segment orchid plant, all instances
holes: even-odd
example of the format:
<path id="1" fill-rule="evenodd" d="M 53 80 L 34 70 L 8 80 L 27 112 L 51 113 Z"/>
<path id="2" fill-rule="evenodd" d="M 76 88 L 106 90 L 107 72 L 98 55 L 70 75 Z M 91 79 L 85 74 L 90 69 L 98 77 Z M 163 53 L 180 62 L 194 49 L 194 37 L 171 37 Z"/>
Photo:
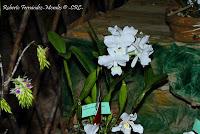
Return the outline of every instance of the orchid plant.
<path id="1" fill-rule="evenodd" d="M 30 79 L 26 76 L 23 77 L 19 76 L 16 78 L 14 78 L 14 75 L 17 69 L 22 57 L 28 48 L 33 44 L 35 44 L 36 45 L 34 41 L 33 41 L 27 45 L 24 49 L 19 57 L 15 66 L 12 72 L 10 77 L 5 81 L 4 78 L 3 68 L 3 64 L 1 61 L 0 65 L 2 80 L 2 85 L 0 103 L 0 111 L 4 111 L 11 114 L 12 112 L 10 105 L 7 102 L 4 98 L 4 90 L 7 85 L 8 87 L 11 82 L 14 86 L 15 87 L 10 89 L 10 94 L 12 94 L 16 96 L 19 102 L 19 105 L 23 108 L 30 108 L 32 105 L 34 97 L 33 96 L 32 92 L 33 84 L 32 84 Z M 48 60 L 47 59 L 47 48 L 43 48 L 42 46 L 38 45 L 37 46 L 37 57 L 39 62 L 40 68 L 40 70 L 44 70 L 45 68 L 49 68 L 50 64 Z"/>
<path id="2" fill-rule="evenodd" d="M 140 134 L 145 133 L 146 126 L 143 123 L 141 117 L 137 120 L 137 115 L 141 116 L 140 113 L 135 113 L 136 109 L 139 110 L 139 106 L 155 87 L 167 83 L 167 77 L 172 70 L 181 71 L 180 74 L 182 74 L 182 70 L 176 68 L 180 66 L 174 66 L 184 51 L 187 54 L 191 54 L 192 49 L 183 49 L 178 47 L 167 49 L 167 51 L 162 50 L 161 54 L 154 47 L 149 41 L 150 36 L 143 34 L 135 28 L 131 26 L 126 26 L 123 28 L 116 26 L 112 27 L 108 27 L 109 34 L 104 37 L 103 40 L 99 39 L 95 31 L 89 22 L 89 32 L 93 41 L 88 41 L 71 38 L 64 38 L 53 32 L 49 32 L 48 35 L 49 40 L 56 50 L 63 61 L 63 74 L 61 78 L 63 81 L 63 115 L 68 118 L 69 124 L 72 117 L 76 117 L 77 121 L 72 129 L 76 132 L 84 132 L 87 134 L 104 134 L 121 131 L 122 133 L 129 134 L 133 131 Z M 82 105 L 85 105 L 93 103 L 99 103 L 102 102 L 108 102 L 112 106 L 112 102 L 117 102 L 118 111 L 116 113 L 111 107 L 111 114 L 103 114 L 99 112 L 86 117 L 82 117 Z M 179 86 L 173 87 L 177 84 L 180 84 L 181 82 L 172 83 L 172 87 L 175 93 L 181 90 L 175 91 Z M 152 61 L 159 64 L 159 68 L 154 68 Z M 169 55 L 171 59 L 165 60 Z M 194 56 L 192 54 L 186 57 Z M 160 61 L 156 61 L 158 57 Z M 163 55 L 166 58 L 162 58 Z M 170 67 L 176 67 L 171 69 Z"/>

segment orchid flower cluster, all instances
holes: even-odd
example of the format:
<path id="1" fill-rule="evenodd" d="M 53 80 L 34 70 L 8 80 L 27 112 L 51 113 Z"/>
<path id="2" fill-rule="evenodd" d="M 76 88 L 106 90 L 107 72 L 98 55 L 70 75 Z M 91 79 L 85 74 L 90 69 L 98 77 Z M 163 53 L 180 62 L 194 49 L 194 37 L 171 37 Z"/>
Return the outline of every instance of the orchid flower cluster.
<path id="1" fill-rule="evenodd" d="M 135 124 L 134 121 L 136 121 L 137 117 L 137 116 L 136 112 L 133 116 L 133 114 L 128 115 L 127 113 L 123 113 L 120 117 L 122 121 L 120 123 L 118 126 L 112 128 L 112 132 L 115 132 L 120 131 L 124 133 L 125 134 L 131 134 L 131 131 L 136 132 L 140 134 L 143 134 L 144 129 L 142 125 L 138 124 Z M 99 129 L 99 125 L 95 124 L 94 125 L 90 124 L 88 124 L 84 126 L 84 130 L 86 133 L 87 134 L 95 134 L 97 133 Z"/>
<path id="2" fill-rule="evenodd" d="M 10 90 L 10 94 L 14 94 L 17 98 L 19 101 L 19 105 L 23 107 L 21 108 L 27 107 L 27 108 L 31 106 L 32 104 L 33 99 L 32 90 L 31 90 L 33 87 L 31 83 L 31 79 L 30 81 L 26 76 L 21 78 L 19 75 L 18 77 L 12 80 L 13 83 L 15 87 L 14 88 Z"/>
<path id="3" fill-rule="evenodd" d="M 39 44 L 37 50 L 37 55 L 40 66 L 40 70 L 44 70 L 45 66 L 47 68 L 49 68 L 50 64 L 48 60 L 47 62 L 47 55 L 46 57 L 47 53 L 47 48 L 42 48 Z"/>
<path id="4" fill-rule="evenodd" d="M 107 47 L 108 55 L 99 56 L 98 59 L 98 63 L 103 66 L 108 67 L 106 68 L 111 69 L 111 73 L 113 76 L 116 75 L 120 75 L 122 74 L 122 70 L 121 66 L 126 66 L 126 63 L 131 59 L 133 59 L 131 65 L 132 69 L 136 65 L 137 61 L 139 61 L 143 67 L 147 65 L 151 62 L 151 59 L 148 57 L 153 53 L 153 49 L 151 45 L 149 45 L 149 37 L 150 36 L 146 35 L 142 37 L 137 37 L 136 35 L 139 31 L 133 27 L 124 26 L 123 30 L 117 26 L 113 26 L 115 27 L 108 27 L 108 31 L 112 34 L 111 35 L 105 36 L 104 39 L 104 43 Z"/>

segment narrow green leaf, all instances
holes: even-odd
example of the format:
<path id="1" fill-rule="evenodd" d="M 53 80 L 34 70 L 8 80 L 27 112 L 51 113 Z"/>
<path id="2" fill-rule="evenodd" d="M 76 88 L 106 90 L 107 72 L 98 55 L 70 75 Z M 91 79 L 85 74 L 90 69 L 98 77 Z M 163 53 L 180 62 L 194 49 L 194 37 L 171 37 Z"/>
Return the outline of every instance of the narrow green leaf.
<path id="1" fill-rule="evenodd" d="M 115 86 L 120 82 L 127 76 L 130 74 L 130 71 L 127 72 L 121 76 L 113 80 L 110 85 L 109 89 L 109 93 L 105 96 L 104 95 L 103 101 L 110 101 L 112 93 L 115 89 Z"/>
<path id="2" fill-rule="evenodd" d="M 93 89 L 92 87 L 91 95 L 92 97 L 92 102 L 96 102 L 97 96 L 97 87 L 95 82 Z"/>
<path id="3" fill-rule="evenodd" d="M 125 81 L 122 81 L 122 83 L 119 94 L 119 100 L 120 114 L 123 112 L 126 102 L 127 98 L 127 87 Z"/>
<path id="4" fill-rule="evenodd" d="M 89 95 L 88 97 L 86 97 L 84 101 L 85 101 L 86 104 L 88 104 L 92 103 L 92 99 Z"/>
<path id="5" fill-rule="evenodd" d="M 91 72 L 85 81 L 84 86 L 82 90 L 80 95 L 80 99 L 81 101 L 86 97 L 88 96 L 92 88 L 93 88 L 98 77 L 99 72 L 100 68 L 97 68 L 97 69 Z"/>
<path id="6" fill-rule="evenodd" d="M 58 52 L 59 53 L 66 53 L 66 45 L 64 39 L 57 34 L 58 33 L 52 32 L 48 32 L 48 39 L 54 47 Z"/>
<path id="7" fill-rule="evenodd" d="M 87 59 L 89 58 L 86 58 L 85 54 L 77 47 L 73 47 L 75 46 L 71 47 L 71 50 L 72 52 L 76 57 L 85 69 L 88 73 L 92 72 L 94 69 L 90 60 Z"/>
<path id="8" fill-rule="evenodd" d="M 67 78 L 68 84 L 69 87 L 72 93 L 73 93 L 72 90 L 73 90 L 72 87 L 72 83 L 69 69 L 68 64 L 66 60 L 63 60 L 64 64 L 65 73 Z"/>
<path id="9" fill-rule="evenodd" d="M 58 55 L 62 56 L 65 60 L 69 60 L 71 57 L 71 52 L 69 51 L 67 52 L 63 54 L 64 53 L 59 53 Z"/>
<path id="10" fill-rule="evenodd" d="M 103 101 L 108 102 L 110 101 L 112 92 L 111 93 L 111 89 L 108 94 L 103 98 Z"/>
<path id="11" fill-rule="evenodd" d="M 89 21 L 88 20 L 89 29 L 89 33 L 91 37 L 96 43 L 98 49 L 99 55 L 103 55 L 103 54 L 105 50 L 104 48 L 105 46 L 100 40 L 97 35 L 94 29 Z"/>
<path id="12" fill-rule="evenodd" d="M 139 105 L 144 98 L 147 93 L 152 89 L 153 89 L 153 87 L 163 82 L 166 82 L 167 80 L 167 76 L 165 74 L 157 75 L 154 74 L 152 69 L 149 65 L 149 67 L 145 69 L 144 78 L 145 82 L 145 86 L 142 93 L 141 93 L 139 97 L 138 95 L 138 99 L 137 97 L 135 108 Z"/>

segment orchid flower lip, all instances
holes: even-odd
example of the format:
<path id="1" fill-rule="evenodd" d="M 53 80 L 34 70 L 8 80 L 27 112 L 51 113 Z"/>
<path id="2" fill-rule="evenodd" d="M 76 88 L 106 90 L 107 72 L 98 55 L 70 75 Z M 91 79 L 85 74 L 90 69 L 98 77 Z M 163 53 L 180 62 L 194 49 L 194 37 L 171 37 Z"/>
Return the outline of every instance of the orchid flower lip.
<path id="1" fill-rule="evenodd" d="M 96 134 L 97 133 L 99 129 L 99 125 L 93 124 L 86 124 L 84 127 L 84 129 L 86 133 L 87 134 Z"/>

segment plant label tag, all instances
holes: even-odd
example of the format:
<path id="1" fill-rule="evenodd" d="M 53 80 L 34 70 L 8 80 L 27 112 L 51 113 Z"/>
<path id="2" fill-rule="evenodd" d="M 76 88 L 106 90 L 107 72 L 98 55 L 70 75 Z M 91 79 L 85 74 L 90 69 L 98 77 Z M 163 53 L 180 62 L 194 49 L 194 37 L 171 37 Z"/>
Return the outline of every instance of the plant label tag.
<path id="1" fill-rule="evenodd" d="M 194 131 L 199 134 L 200 134 L 200 120 L 196 119 L 195 120 L 193 127 L 193 131 Z"/>
<path id="2" fill-rule="evenodd" d="M 83 105 L 82 108 L 82 118 L 88 117 L 91 116 L 96 115 L 97 112 L 96 103 L 90 103 L 92 104 Z M 111 114 L 111 112 L 109 102 L 101 102 L 101 114 Z"/>
<path id="3" fill-rule="evenodd" d="M 101 102 L 101 114 L 111 114 L 111 112 L 109 102 Z"/>
<path id="4" fill-rule="evenodd" d="M 96 115 L 97 110 L 96 109 L 96 103 L 90 103 L 92 104 L 83 105 L 82 108 L 82 118 L 88 117 L 89 116 Z"/>

